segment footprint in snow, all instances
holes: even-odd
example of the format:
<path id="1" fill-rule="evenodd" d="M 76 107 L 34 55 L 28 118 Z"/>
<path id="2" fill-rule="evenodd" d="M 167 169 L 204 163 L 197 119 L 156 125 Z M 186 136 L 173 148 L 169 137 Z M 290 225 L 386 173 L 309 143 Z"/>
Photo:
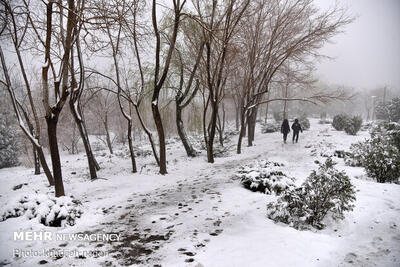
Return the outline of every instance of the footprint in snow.
<path id="1" fill-rule="evenodd" d="M 217 236 L 224 231 L 222 229 L 218 229 L 213 232 L 208 235 L 214 236 Z"/>

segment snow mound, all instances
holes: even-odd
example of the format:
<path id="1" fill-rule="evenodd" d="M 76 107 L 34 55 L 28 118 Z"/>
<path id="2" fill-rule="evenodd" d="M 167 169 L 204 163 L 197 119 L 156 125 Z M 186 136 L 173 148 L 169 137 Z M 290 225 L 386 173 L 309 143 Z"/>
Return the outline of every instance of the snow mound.
<path id="1" fill-rule="evenodd" d="M 240 167 L 238 171 L 234 174 L 234 178 L 238 178 L 243 186 L 248 189 L 252 191 L 259 191 L 268 194 L 272 194 L 272 192 L 278 195 L 286 190 L 294 187 L 294 178 L 290 177 L 283 173 L 283 169 L 284 165 L 280 163 L 264 160 L 260 160 L 253 163 Z"/>
<path id="2" fill-rule="evenodd" d="M 67 196 L 58 197 L 58 198 L 43 194 L 33 194 L 27 196 L 23 195 L 16 198 L 8 203 L 0 212 L 0 221 L 4 221 L 9 218 L 24 216 L 29 220 L 34 219 L 38 221 L 38 222 L 47 226 L 58 227 L 67 225 L 71 226 L 75 224 L 76 219 L 80 217 L 83 212 L 80 207 L 81 203 L 79 201 Z"/>

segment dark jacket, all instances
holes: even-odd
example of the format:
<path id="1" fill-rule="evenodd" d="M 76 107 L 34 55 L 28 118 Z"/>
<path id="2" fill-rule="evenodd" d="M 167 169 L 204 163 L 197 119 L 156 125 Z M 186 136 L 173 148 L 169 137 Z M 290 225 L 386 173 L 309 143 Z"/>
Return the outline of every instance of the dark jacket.
<path id="1" fill-rule="evenodd" d="M 290 132 L 290 127 L 288 121 L 285 119 L 282 124 L 281 127 L 281 133 L 286 134 Z"/>
<path id="2" fill-rule="evenodd" d="M 294 132 L 297 133 L 300 131 L 303 132 L 302 128 L 300 124 L 301 123 L 299 123 L 295 121 L 292 125 L 292 127 L 291 127 Z"/>

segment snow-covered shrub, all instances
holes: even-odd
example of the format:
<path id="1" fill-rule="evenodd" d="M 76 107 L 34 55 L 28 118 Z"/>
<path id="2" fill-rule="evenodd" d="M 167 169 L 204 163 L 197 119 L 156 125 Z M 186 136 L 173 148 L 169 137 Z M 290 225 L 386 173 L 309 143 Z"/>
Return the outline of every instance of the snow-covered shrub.
<path id="1" fill-rule="evenodd" d="M 294 187 L 294 178 L 288 177 L 283 171 L 284 165 L 276 162 L 272 162 L 265 160 L 260 160 L 260 161 L 240 167 L 238 171 L 234 174 L 234 178 L 239 178 L 242 185 L 246 188 L 254 192 L 258 191 L 263 193 L 270 194 L 273 192 L 278 195 L 284 191 L 293 187 Z"/>
<path id="2" fill-rule="evenodd" d="M 363 142 L 352 144 L 350 148 L 351 156 L 345 159 L 345 164 L 352 166 L 363 166 L 367 174 L 372 178 L 376 179 L 378 183 L 393 182 L 399 181 L 400 175 L 400 124 L 396 123 L 381 123 L 372 129 L 371 134 L 371 138 Z"/>
<path id="3" fill-rule="evenodd" d="M 351 153 L 347 152 L 343 150 L 335 150 L 334 155 L 335 156 L 339 158 L 342 158 L 346 159 L 344 158 L 351 156 Z"/>
<path id="4" fill-rule="evenodd" d="M 400 174 L 400 151 L 397 147 L 392 144 L 389 136 L 381 135 L 373 138 L 367 141 L 365 145 L 366 154 L 363 157 L 362 165 L 363 165 L 367 174 L 371 177 L 377 180 L 378 183 L 393 182 L 398 181 Z"/>
<path id="5" fill-rule="evenodd" d="M 363 131 L 367 131 L 373 127 L 373 122 L 365 122 L 367 123 L 363 123 L 363 125 L 362 125 L 360 130 Z"/>
<path id="6" fill-rule="evenodd" d="M 344 171 L 339 172 L 334 166 L 335 164 L 330 157 L 323 164 L 319 164 L 318 172 L 314 170 L 300 187 L 285 191 L 282 194 L 275 203 L 269 203 L 267 206 L 267 214 L 269 218 L 277 222 L 283 222 L 297 229 L 305 229 L 311 226 L 320 229 L 324 228 L 323 220 L 327 215 L 331 216 L 335 220 L 344 218 L 344 212 L 352 210 L 354 206 L 352 203 L 356 200 L 354 187 L 351 183 L 349 178 Z"/>
<path id="7" fill-rule="evenodd" d="M 136 147 L 134 151 L 135 155 L 135 156 L 140 157 L 145 157 L 150 156 L 154 153 L 152 151 L 148 149 L 137 148 Z"/>
<path id="8" fill-rule="evenodd" d="M 213 152 L 214 157 L 219 158 L 226 157 L 230 155 L 230 153 L 232 146 L 230 146 L 226 145 L 222 146 L 218 143 L 214 143 Z"/>
<path id="9" fill-rule="evenodd" d="M 382 102 L 377 105 L 375 109 L 376 114 L 376 118 L 379 119 L 388 121 L 393 122 L 399 122 L 400 120 L 400 97 L 395 97 L 397 98 L 394 98 L 390 101 L 386 103 L 386 104 Z"/>
<path id="10" fill-rule="evenodd" d="M 308 130 L 310 127 L 310 122 L 308 118 L 307 118 L 305 114 L 304 114 L 300 116 L 299 121 L 300 124 L 303 130 Z"/>
<path id="11" fill-rule="evenodd" d="M 392 122 L 391 123 L 387 123 L 387 126 L 385 126 L 387 133 L 390 137 L 393 144 L 394 145 L 398 147 L 400 150 L 400 123 Z"/>
<path id="12" fill-rule="evenodd" d="M 151 150 L 149 149 L 144 148 L 140 147 L 134 147 L 133 150 L 136 157 L 145 157 L 150 156 L 153 154 Z M 122 150 L 114 152 L 114 155 L 121 158 L 125 158 L 126 159 L 131 157 L 130 152 L 128 147 L 124 147 Z"/>
<path id="13" fill-rule="evenodd" d="M 355 116 L 348 120 L 347 119 L 347 124 L 345 125 L 344 130 L 347 134 L 352 135 L 356 135 L 357 133 L 360 129 L 362 125 L 362 118 L 359 116 Z"/>
<path id="14" fill-rule="evenodd" d="M 339 115 L 335 115 L 332 122 L 332 126 L 333 126 L 335 130 L 340 131 L 342 131 L 348 123 L 348 119 L 349 120 L 351 119 L 345 114 L 337 114 Z"/>
<path id="15" fill-rule="evenodd" d="M 188 135 L 188 139 L 197 153 L 200 153 L 200 151 L 205 149 L 204 142 L 204 137 L 201 135 L 198 134 Z"/>
<path id="16" fill-rule="evenodd" d="M 225 128 L 225 129 L 224 133 L 226 137 L 231 137 L 235 136 L 239 134 L 239 132 L 236 128 L 234 124 L 230 124 L 228 123 Z"/>
<path id="17" fill-rule="evenodd" d="M 10 167 L 16 166 L 19 164 L 18 155 L 19 157 L 18 148 L 18 136 L 15 130 L 11 127 L 7 127 L 3 118 L 3 116 L 0 116 L 0 169 Z"/>
<path id="18" fill-rule="evenodd" d="M 269 123 L 265 123 L 267 124 L 263 124 L 262 127 L 261 132 L 264 133 L 270 133 L 277 132 L 279 130 L 279 126 L 278 126 L 275 124 Z"/>
<path id="19" fill-rule="evenodd" d="M 371 134 L 371 138 L 364 143 L 363 165 L 367 174 L 381 183 L 398 181 L 400 177 L 400 124 L 383 122 L 372 129 Z"/>
<path id="20" fill-rule="evenodd" d="M 232 138 L 234 138 L 234 136 L 238 135 L 239 131 L 236 130 L 233 126 L 234 125 L 228 124 L 225 129 L 223 133 L 223 143 L 225 144 L 231 142 Z M 219 142 L 219 133 L 214 140 L 214 142 Z"/>
<path id="21" fill-rule="evenodd" d="M 40 223 L 49 226 L 57 227 L 62 226 L 69 225 L 71 226 L 75 224 L 76 219 L 80 217 L 83 212 L 80 207 L 81 203 L 73 198 L 66 196 L 56 198 L 52 196 L 41 194 L 36 194 L 34 195 L 22 196 L 16 199 L 4 207 L 0 213 L 0 221 L 3 221 L 9 218 L 25 215 L 27 219 L 35 219 Z"/>
<path id="22" fill-rule="evenodd" d="M 362 167 L 363 165 L 364 156 L 366 151 L 365 142 L 358 142 L 351 145 L 350 148 L 351 153 L 346 154 L 346 155 L 344 158 L 345 164 L 349 166 L 356 167 Z"/>

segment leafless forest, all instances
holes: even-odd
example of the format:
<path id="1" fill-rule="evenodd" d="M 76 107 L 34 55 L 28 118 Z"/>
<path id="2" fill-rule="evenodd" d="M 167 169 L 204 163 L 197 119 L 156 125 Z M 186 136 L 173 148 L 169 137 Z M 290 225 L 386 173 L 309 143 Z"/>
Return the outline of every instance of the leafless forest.
<path id="1" fill-rule="evenodd" d="M 266 122 L 269 113 L 280 112 L 287 118 L 289 109 L 294 117 L 303 112 L 310 114 L 333 113 L 340 109 L 365 115 L 368 120 L 372 115 L 371 92 L 357 93 L 357 88 L 327 86 L 314 75 L 316 61 L 326 59 L 319 49 L 342 31 L 355 19 L 342 6 L 334 5 L 328 10 L 319 10 L 311 0 L 205 0 L 146 1 L 142 0 L 1 0 L 0 14 L 1 62 L 1 111 L 9 124 L 17 124 L 23 136 L 27 165 L 34 167 L 36 173 L 45 172 L 49 184 L 55 186 L 56 197 L 65 195 L 60 157 L 61 150 L 74 154 L 85 151 L 90 179 L 96 179 L 100 167 L 95 158 L 89 136 L 98 136 L 112 154 L 115 143 L 121 143 L 129 147 L 133 173 L 140 169 L 141 161 L 136 159 L 135 143 L 145 141 L 151 145 L 152 155 L 161 175 L 168 172 L 166 139 L 178 135 L 189 158 L 199 156 L 193 146 L 193 136 L 198 136 L 207 152 L 207 162 L 214 163 L 215 145 L 224 146 L 224 133 L 228 126 L 239 132 L 236 151 L 244 154 L 245 146 L 253 146 L 256 121 Z M 325 103 L 333 103 L 328 109 Z"/>

